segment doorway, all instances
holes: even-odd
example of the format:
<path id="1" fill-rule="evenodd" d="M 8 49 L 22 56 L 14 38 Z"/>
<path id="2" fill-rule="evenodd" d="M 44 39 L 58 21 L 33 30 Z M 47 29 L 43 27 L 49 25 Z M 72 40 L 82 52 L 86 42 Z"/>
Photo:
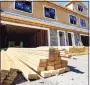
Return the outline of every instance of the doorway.
<path id="1" fill-rule="evenodd" d="M 89 46 L 89 36 L 85 35 L 81 35 L 81 40 L 83 45 L 85 46 Z"/>
<path id="2" fill-rule="evenodd" d="M 68 33 L 68 45 L 71 46 L 73 45 L 72 38 L 72 34 L 70 33 Z"/>
<path id="3" fill-rule="evenodd" d="M 66 44 L 65 39 L 65 32 L 61 31 L 59 31 L 59 39 L 60 43 L 59 41 L 60 45 L 61 46 L 65 46 L 65 42 Z"/>

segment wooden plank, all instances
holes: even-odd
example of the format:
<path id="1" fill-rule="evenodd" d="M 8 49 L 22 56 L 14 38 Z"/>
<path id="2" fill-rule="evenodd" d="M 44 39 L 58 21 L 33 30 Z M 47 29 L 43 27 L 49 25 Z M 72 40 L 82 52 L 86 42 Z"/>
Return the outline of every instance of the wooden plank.
<path id="1" fill-rule="evenodd" d="M 41 74 L 41 76 L 45 77 L 43 78 L 51 77 L 51 71 L 42 71 Z"/>
<path id="2" fill-rule="evenodd" d="M 36 54 L 34 55 L 31 53 L 30 55 L 28 54 L 15 52 L 16 51 L 9 51 L 14 53 L 17 54 L 18 54 L 23 57 L 34 60 L 37 62 L 47 62 L 48 57 L 46 56 L 41 56 Z M 36 58 L 37 58 L 37 59 L 36 60 Z"/>
<path id="3" fill-rule="evenodd" d="M 55 65 L 57 64 L 61 64 L 61 60 L 56 60 L 54 61 Z"/>
<path id="4" fill-rule="evenodd" d="M 64 67 L 66 72 L 70 71 L 70 68 L 68 67 Z"/>
<path id="5" fill-rule="evenodd" d="M 12 83 L 12 81 L 8 80 L 4 80 L 3 85 L 11 85 Z"/>
<path id="6" fill-rule="evenodd" d="M 1 79 L 0 80 L 1 85 L 8 74 L 10 72 L 7 70 L 1 70 L 0 73 L 0 77 Z"/>
<path id="7" fill-rule="evenodd" d="M 50 62 L 47 62 L 47 66 L 54 66 L 55 62 L 54 64 L 54 61 Z"/>
<path id="8" fill-rule="evenodd" d="M 61 63 L 62 67 L 66 67 L 68 63 L 68 61 L 66 60 L 61 60 Z"/>
<path id="9" fill-rule="evenodd" d="M 51 75 L 54 76 L 58 75 L 59 73 L 59 71 L 55 70 L 49 70 L 51 71 Z"/>
<path id="10" fill-rule="evenodd" d="M 56 68 L 53 66 L 47 66 L 47 70 L 54 70 Z"/>
<path id="11" fill-rule="evenodd" d="M 14 53 L 8 53 L 8 54 L 11 60 L 12 59 L 14 63 L 12 66 L 12 68 L 18 69 L 22 71 L 27 79 L 30 78 L 30 80 L 32 75 L 33 77 L 33 79 L 37 79 L 38 77 L 37 74 L 24 64 L 17 59 L 13 54 Z M 37 75 L 37 78 L 36 77 Z"/>
<path id="12" fill-rule="evenodd" d="M 55 57 L 55 61 L 60 60 L 61 60 L 61 57 Z"/>
<path id="13" fill-rule="evenodd" d="M 35 62 L 29 62 L 31 61 L 26 58 L 21 56 L 20 56 L 17 54 L 15 54 L 15 57 L 22 61 L 29 66 L 35 70 L 39 72 L 42 71 L 46 70 L 45 69 L 45 67 L 38 67 L 38 66 L 33 63 Z"/>
<path id="14" fill-rule="evenodd" d="M 31 55 L 29 56 L 22 54 L 24 53 L 19 54 L 21 53 L 13 52 L 17 54 L 17 56 L 20 56 L 25 59 L 28 59 L 28 61 L 33 61 L 33 63 L 38 63 L 36 64 L 41 63 L 47 63 L 47 58 L 45 57 L 43 57 L 41 56 L 42 57 L 38 56 Z M 32 56 L 33 56 L 33 57 L 32 58 Z M 37 58 L 37 59 L 36 60 L 36 58 Z"/>
<path id="15" fill-rule="evenodd" d="M 10 70 L 10 66 L 12 62 L 10 60 L 5 53 L 3 49 L 1 52 L 1 70 Z"/>
<path id="16" fill-rule="evenodd" d="M 60 64 L 56 64 L 54 68 L 57 69 L 61 68 L 63 66 Z"/>
<path id="17" fill-rule="evenodd" d="M 59 68 L 61 69 L 57 69 L 59 75 L 60 74 L 61 74 L 65 72 L 65 69 L 63 68 Z"/>

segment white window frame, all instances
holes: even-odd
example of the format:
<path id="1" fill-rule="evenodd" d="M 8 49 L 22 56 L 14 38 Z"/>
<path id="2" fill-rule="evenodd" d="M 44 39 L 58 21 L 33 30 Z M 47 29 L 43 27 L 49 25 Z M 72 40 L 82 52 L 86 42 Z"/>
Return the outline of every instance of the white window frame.
<path id="1" fill-rule="evenodd" d="M 48 19 L 57 20 L 56 12 L 56 8 L 46 5 L 43 5 L 43 17 Z M 44 9 L 45 7 L 55 9 L 55 19 L 47 17 L 46 18 L 44 13 L 46 11 Z"/>
<path id="2" fill-rule="evenodd" d="M 75 36 L 73 32 L 67 32 L 67 33 L 71 33 L 72 42 L 72 46 L 76 46 L 75 43 Z M 68 38 L 68 34 L 67 35 Z M 68 41 L 69 42 L 69 38 Z M 69 43 L 67 44 L 69 45 Z"/>
<path id="3" fill-rule="evenodd" d="M 57 30 L 57 34 L 58 40 L 58 46 L 62 46 L 60 44 L 60 39 L 59 32 L 63 32 L 64 34 L 65 42 L 65 46 L 67 46 L 66 37 L 66 32 L 62 30 Z"/>
<path id="4" fill-rule="evenodd" d="M 69 20 L 69 24 L 73 25 L 74 26 L 78 25 L 77 24 L 77 18 L 75 15 L 69 14 L 68 13 Z M 70 21 L 70 15 L 75 16 L 76 18 L 76 24 L 71 24 Z"/>
<path id="5" fill-rule="evenodd" d="M 16 1 L 18 0 L 14 0 L 14 2 L 13 9 L 19 12 L 31 14 L 33 14 L 33 1 L 31 1 L 32 3 L 32 12 L 31 13 L 29 12 L 24 11 L 16 9 L 15 6 L 15 1 Z M 27 1 L 29 0 L 24 0 Z"/>

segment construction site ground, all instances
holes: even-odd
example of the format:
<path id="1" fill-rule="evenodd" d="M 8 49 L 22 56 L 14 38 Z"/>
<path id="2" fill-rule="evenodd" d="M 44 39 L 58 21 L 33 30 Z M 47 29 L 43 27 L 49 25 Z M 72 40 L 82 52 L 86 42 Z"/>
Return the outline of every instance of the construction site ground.
<path id="1" fill-rule="evenodd" d="M 68 72 L 63 74 L 59 75 L 44 79 L 42 79 L 30 82 L 30 81 L 20 84 L 17 85 L 89 85 L 88 82 L 88 80 L 90 76 L 88 74 L 88 62 L 89 56 L 87 55 L 81 55 L 79 56 L 73 56 L 71 59 L 67 58 L 63 58 L 67 60 L 68 60 L 68 64 L 71 70 L 71 71 Z"/>

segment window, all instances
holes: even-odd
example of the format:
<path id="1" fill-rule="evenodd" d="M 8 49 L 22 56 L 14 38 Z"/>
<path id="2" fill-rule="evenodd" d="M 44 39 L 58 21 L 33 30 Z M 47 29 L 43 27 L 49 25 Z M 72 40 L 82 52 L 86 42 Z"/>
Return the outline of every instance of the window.
<path id="1" fill-rule="evenodd" d="M 55 19 L 55 9 L 46 7 L 44 7 L 44 13 L 45 17 L 46 17 L 50 18 Z"/>
<path id="2" fill-rule="evenodd" d="M 16 9 L 27 12 L 32 13 L 32 2 L 28 1 L 15 1 L 15 9 Z"/>
<path id="3" fill-rule="evenodd" d="M 83 11 L 83 7 L 80 5 L 78 5 L 78 10 L 82 12 Z"/>
<path id="4" fill-rule="evenodd" d="M 70 16 L 70 23 L 72 24 L 76 24 L 77 21 L 75 16 L 71 15 Z"/>
<path id="5" fill-rule="evenodd" d="M 86 23 L 84 19 L 80 19 L 80 23 L 82 27 L 86 27 Z"/>

